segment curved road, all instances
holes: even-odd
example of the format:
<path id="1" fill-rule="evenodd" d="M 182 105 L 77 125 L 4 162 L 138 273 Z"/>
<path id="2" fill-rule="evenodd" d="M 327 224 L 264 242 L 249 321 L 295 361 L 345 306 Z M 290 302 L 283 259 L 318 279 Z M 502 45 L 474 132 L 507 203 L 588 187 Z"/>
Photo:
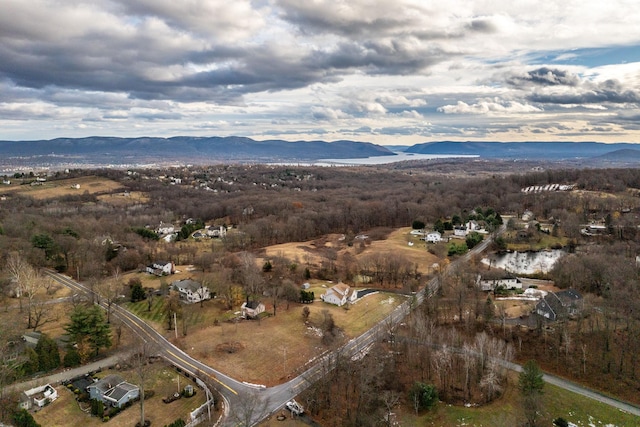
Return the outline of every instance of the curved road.
<path id="1" fill-rule="evenodd" d="M 225 400 L 225 415 L 222 426 L 255 425 L 283 407 L 285 403 L 298 395 L 331 369 L 338 355 L 355 358 L 365 354 L 372 345 L 392 327 L 396 326 L 403 321 L 410 311 L 435 293 L 440 285 L 437 278 L 433 278 L 410 300 L 404 302 L 385 318 L 363 334 L 351 340 L 337 350 L 329 352 L 321 357 L 308 369 L 298 376 L 283 384 L 267 388 L 262 388 L 240 382 L 200 362 L 176 347 L 157 331 L 133 314 L 115 304 L 111 306 L 111 313 L 122 321 L 147 342 L 155 343 L 159 353 L 176 366 L 192 374 L 199 374 L 200 379 L 214 386 Z M 640 416 L 640 408 L 630 404 L 613 399 L 555 376 L 544 374 L 545 381 L 565 389 L 599 401 L 633 414 Z M 92 293 L 85 286 L 63 275 L 48 270 L 47 274 L 60 283 L 82 293 Z M 453 262 L 451 266 L 467 261 L 473 256 L 481 253 L 493 242 L 490 236 L 465 255 Z M 520 371 L 521 366 L 505 361 L 499 361 L 507 368 Z M 496 234 L 503 233 L 507 225 L 502 225 Z M 105 304 L 99 304 L 105 309 Z"/>

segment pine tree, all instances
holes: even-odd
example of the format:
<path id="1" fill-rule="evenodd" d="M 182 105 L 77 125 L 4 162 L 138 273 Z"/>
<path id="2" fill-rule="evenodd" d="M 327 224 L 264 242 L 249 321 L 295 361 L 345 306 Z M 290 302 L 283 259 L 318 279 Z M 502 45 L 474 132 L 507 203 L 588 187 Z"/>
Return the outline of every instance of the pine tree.
<path id="1" fill-rule="evenodd" d="M 65 328 L 73 342 L 81 342 L 86 341 L 91 349 L 98 355 L 100 348 L 107 348 L 111 346 L 110 326 L 106 321 L 105 317 L 100 307 L 96 306 L 87 307 L 83 306 L 77 306 L 70 315 L 71 322 Z"/>
<path id="2" fill-rule="evenodd" d="M 526 425 L 530 427 L 535 427 L 537 424 L 538 416 L 542 406 L 541 398 L 544 386 L 543 373 L 535 361 L 531 360 L 526 362 L 519 376 L 519 387 L 522 397 L 523 408 L 526 420 Z"/>

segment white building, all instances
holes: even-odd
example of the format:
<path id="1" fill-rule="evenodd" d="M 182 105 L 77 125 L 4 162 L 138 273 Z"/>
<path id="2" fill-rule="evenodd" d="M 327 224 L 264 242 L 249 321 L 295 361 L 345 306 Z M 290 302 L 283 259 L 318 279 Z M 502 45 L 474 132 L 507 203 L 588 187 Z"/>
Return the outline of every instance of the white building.
<path id="1" fill-rule="evenodd" d="M 347 285 L 343 283 L 340 283 L 328 289 L 324 295 L 321 295 L 321 299 L 325 302 L 336 305 L 341 306 L 349 302 L 354 302 L 357 298 L 357 294 L 356 290 L 351 288 Z"/>
<path id="2" fill-rule="evenodd" d="M 49 384 L 45 385 L 41 386 L 25 391 L 21 397 L 21 400 L 19 406 L 24 409 L 31 409 L 34 405 L 38 407 L 42 407 L 58 398 L 57 390 Z"/>
<path id="3" fill-rule="evenodd" d="M 154 263 L 146 267 L 146 271 L 151 274 L 159 276 L 169 275 L 175 273 L 175 265 L 171 262 L 154 262 Z"/>
<path id="4" fill-rule="evenodd" d="M 441 242 L 442 240 L 442 234 L 437 231 L 432 231 L 426 235 L 425 239 L 427 242 L 434 243 Z"/>
<path id="5" fill-rule="evenodd" d="M 190 279 L 183 280 L 172 282 L 172 287 L 179 292 L 181 299 L 189 303 L 197 303 L 211 298 L 210 291 L 208 287 L 200 285 L 201 284 Z"/>

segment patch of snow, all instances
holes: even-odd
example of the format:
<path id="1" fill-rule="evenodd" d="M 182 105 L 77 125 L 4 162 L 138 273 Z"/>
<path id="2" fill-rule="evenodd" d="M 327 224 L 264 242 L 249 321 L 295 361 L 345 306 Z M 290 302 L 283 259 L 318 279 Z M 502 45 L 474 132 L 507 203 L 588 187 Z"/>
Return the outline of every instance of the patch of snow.
<path id="1" fill-rule="evenodd" d="M 259 389 L 265 389 L 266 387 L 265 385 L 249 383 L 250 382 L 243 381 L 243 384 L 247 385 L 247 386 Z"/>
<path id="2" fill-rule="evenodd" d="M 392 297 L 389 297 L 389 298 L 380 302 L 381 305 L 387 304 L 391 304 L 396 300 Z"/>
<path id="3" fill-rule="evenodd" d="M 316 327 L 310 326 L 308 326 L 307 329 L 311 333 L 316 336 L 321 337 L 323 336 L 323 333 L 321 329 Z"/>
<path id="4" fill-rule="evenodd" d="M 533 274 L 537 272 L 541 272 L 545 273 L 551 270 L 557 261 L 559 259 L 567 253 L 559 248 L 554 250 L 534 252 L 510 252 L 505 254 L 493 256 L 491 259 L 483 257 L 482 261 L 484 264 L 503 269 L 510 272 L 518 274 Z"/>

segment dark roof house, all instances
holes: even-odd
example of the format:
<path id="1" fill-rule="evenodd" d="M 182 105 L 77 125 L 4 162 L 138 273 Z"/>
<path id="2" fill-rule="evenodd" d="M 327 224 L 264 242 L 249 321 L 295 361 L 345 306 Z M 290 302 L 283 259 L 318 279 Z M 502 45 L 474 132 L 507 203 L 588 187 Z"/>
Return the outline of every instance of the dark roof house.
<path id="1" fill-rule="evenodd" d="M 137 398 L 139 395 L 139 387 L 124 381 L 124 379 L 118 375 L 109 375 L 87 387 L 91 399 L 97 399 L 103 401 L 104 403 L 114 407 L 121 407 L 126 403 Z"/>
<path id="2" fill-rule="evenodd" d="M 551 321 L 563 320 L 577 314 L 582 308 L 582 297 L 579 292 L 572 289 L 568 289 L 556 293 L 550 292 L 541 299 L 536 306 L 535 312 L 541 316 Z"/>

